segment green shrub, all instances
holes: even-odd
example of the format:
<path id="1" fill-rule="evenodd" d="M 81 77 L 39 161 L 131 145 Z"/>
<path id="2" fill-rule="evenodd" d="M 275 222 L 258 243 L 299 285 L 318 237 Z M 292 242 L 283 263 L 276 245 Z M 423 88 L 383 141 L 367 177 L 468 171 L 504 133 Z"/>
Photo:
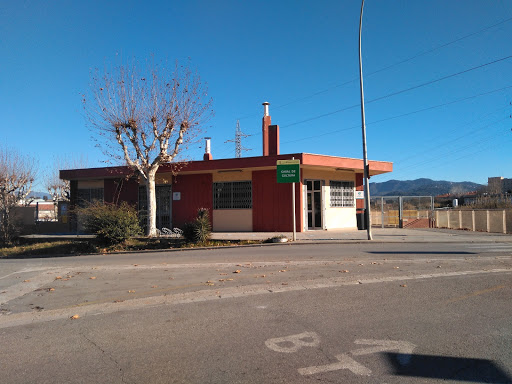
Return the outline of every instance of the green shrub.
<path id="1" fill-rule="evenodd" d="M 100 202 L 95 202 L 87 207 L 79 209 L 79 214 L 83 217 L 85 229 L 90 232 L 96 234 L 99 241 L 108 245 L 116 245 L 124 242 L 129 238 L 141 234 L 137 212 L 135 208 L 123 201 L 120 205 L 110 204 L 104 204 Z"/>
<path id="2" fill-rule="evenodd" d="M 207 242 L 210 238 L 211 234 L 211 226 L 209 214 L 208 209 L 204 208 L 199 208 L 198 210 L 197 217 L 191 222 L 186 223 L 183 228 L 183 236 L 187 242 L 198 243 L 203 243 Z"/>

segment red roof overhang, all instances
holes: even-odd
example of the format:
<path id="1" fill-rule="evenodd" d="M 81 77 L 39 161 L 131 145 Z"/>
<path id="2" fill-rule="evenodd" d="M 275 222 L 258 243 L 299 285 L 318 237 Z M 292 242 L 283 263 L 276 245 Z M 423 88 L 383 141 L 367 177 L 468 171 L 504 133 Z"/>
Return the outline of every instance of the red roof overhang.
<path id="1" fill-rule="evenodd" d="M 300 160 L 302 166 L 322 167 L 353 171 L 357 173 L 363 173 L 363 160 L 359 159 L 320 155 L 304 153 L 298 153 L 296 154 L 288 154 L 269 156 L 224 159 L 175 163 L 167 163 L 160 166 L 158 173 L 176 172 L 181 173 L 196 172 L 211 172 L 221 170 L 233 169 L 256 168 L 275 167 L 277 160 L 285 160 L 294 158 Z M 118 178 L 134 175 L 133 170 L 127 166 L 96 168 L 65 170 L 60 170 L 60 178 L 68 180 L 89 179 Z M 370 175 L 375 175 L 385 173 L 392 172 L 393 166 L 392 162 L 374 161 L 369 161 Z"/>

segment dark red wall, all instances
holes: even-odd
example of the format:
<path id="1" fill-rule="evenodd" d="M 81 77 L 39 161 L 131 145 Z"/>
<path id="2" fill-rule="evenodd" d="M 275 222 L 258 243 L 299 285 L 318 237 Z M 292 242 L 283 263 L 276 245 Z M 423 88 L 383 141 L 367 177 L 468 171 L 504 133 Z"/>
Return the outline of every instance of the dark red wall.
<path id="1" fill-rule="evenodd" d="M 292 232 L 292 191 L 290 183 L 277 183 L 276 176 L 276 170 L 253 171 L 252 182 L 253 204 L 253 231 L 258 232 L 270 231 L 287 232 Z M 301 187 L 301 183 L 296 183 L 296 231 L 302 231 Z"/>
<path id="2" fill-rule="evenodd" d="M 212 217 L 213 200 L 212 189 L 212 182 L 213 184 L 212 174 L 194 174 L 190 175 L 179 175 L 175 177 L 173 182 L 172 191 L 181 193 L 181 200 L 173 200 L 172 205 L 173 226 L 178 227 L 182 227 L 184 223 L 191 221 L 196 217 L 198 208 L 208 208 L 211 221 Z"/>
<path id="3" fill-rule="evenodd" d="M 361 173 L 356 173 L 355 189 L 358 191 L 363 191 L 364 189 L 364 175 Z M 356 199 L 356 213 L 360 213 L 365 210 L 364 209 L 364 199 Z"/>
<path id="4" fill-rule="evenodd" d="M 136 179 L 104 179 L 104 201 L 108 203 L 119 203 L 125 201 L 132 206 L 137 207 L 138 199 L 138 189 L 139 185 Z"/>

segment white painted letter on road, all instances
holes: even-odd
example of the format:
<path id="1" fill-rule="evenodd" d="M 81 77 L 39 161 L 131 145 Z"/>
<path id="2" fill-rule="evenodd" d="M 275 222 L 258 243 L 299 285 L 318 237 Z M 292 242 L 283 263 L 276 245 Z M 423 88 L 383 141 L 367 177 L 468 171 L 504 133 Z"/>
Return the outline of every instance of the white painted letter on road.
<path id="1" fill-rule="evenodd" d="M 315 366 L 304 368 L 297 369 L 301 375 L 310 375 L 327 372 L 346 369 L 350 370 L 354 374 L 367 376 L 371 375 L 371 370 L 362 365 L 356 361 L 346 354 L 335 355 L 339 362 L 331 364 L 319 366 Z"/>
<path id="2" fill-rule="evenodd" d="M 382 352 L 398 351 L 400 355 L 398 358 L 401 365 L 407 365 L 411 359 L 411 355 L 413 351 L 416 346 L 413 344 L 405 341 L 381 340 L 359 339 L 353 343 L 364 345 L 372 345 L 372 346 L 351 351 L 352 356 L 358 356 L 365 355 Z"/>
<path id="3" fill-rule="evenodd" d="M 265 345 L 270 349 L 277 352 L 290 353 L 297 352 L 300 348 L 305 347 L 317 347 L 320 343 L 320 339 L 318 335 L 314 332 L 302 332 L 304 333 L 289 336 L 269 339 L 265 341 Z"/>

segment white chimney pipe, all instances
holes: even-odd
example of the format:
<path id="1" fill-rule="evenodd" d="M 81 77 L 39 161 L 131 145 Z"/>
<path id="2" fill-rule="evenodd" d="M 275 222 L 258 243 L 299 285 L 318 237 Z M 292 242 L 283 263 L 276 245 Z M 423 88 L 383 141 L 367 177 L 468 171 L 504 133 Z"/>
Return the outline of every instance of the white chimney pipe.
<path id="1" fill-rule="evenodd" d="M 211 137 L 205 137 L 205 152 L 206 154 L 210 154 L 211 152 Z"/>
<path id="2" fill-rule="evenodd" d="M 269 102 L 265 102 L 261 104 L 264 106 L 264 117 L 267 116 L 269 116 L 269 107 L 270 103 Z"/>

